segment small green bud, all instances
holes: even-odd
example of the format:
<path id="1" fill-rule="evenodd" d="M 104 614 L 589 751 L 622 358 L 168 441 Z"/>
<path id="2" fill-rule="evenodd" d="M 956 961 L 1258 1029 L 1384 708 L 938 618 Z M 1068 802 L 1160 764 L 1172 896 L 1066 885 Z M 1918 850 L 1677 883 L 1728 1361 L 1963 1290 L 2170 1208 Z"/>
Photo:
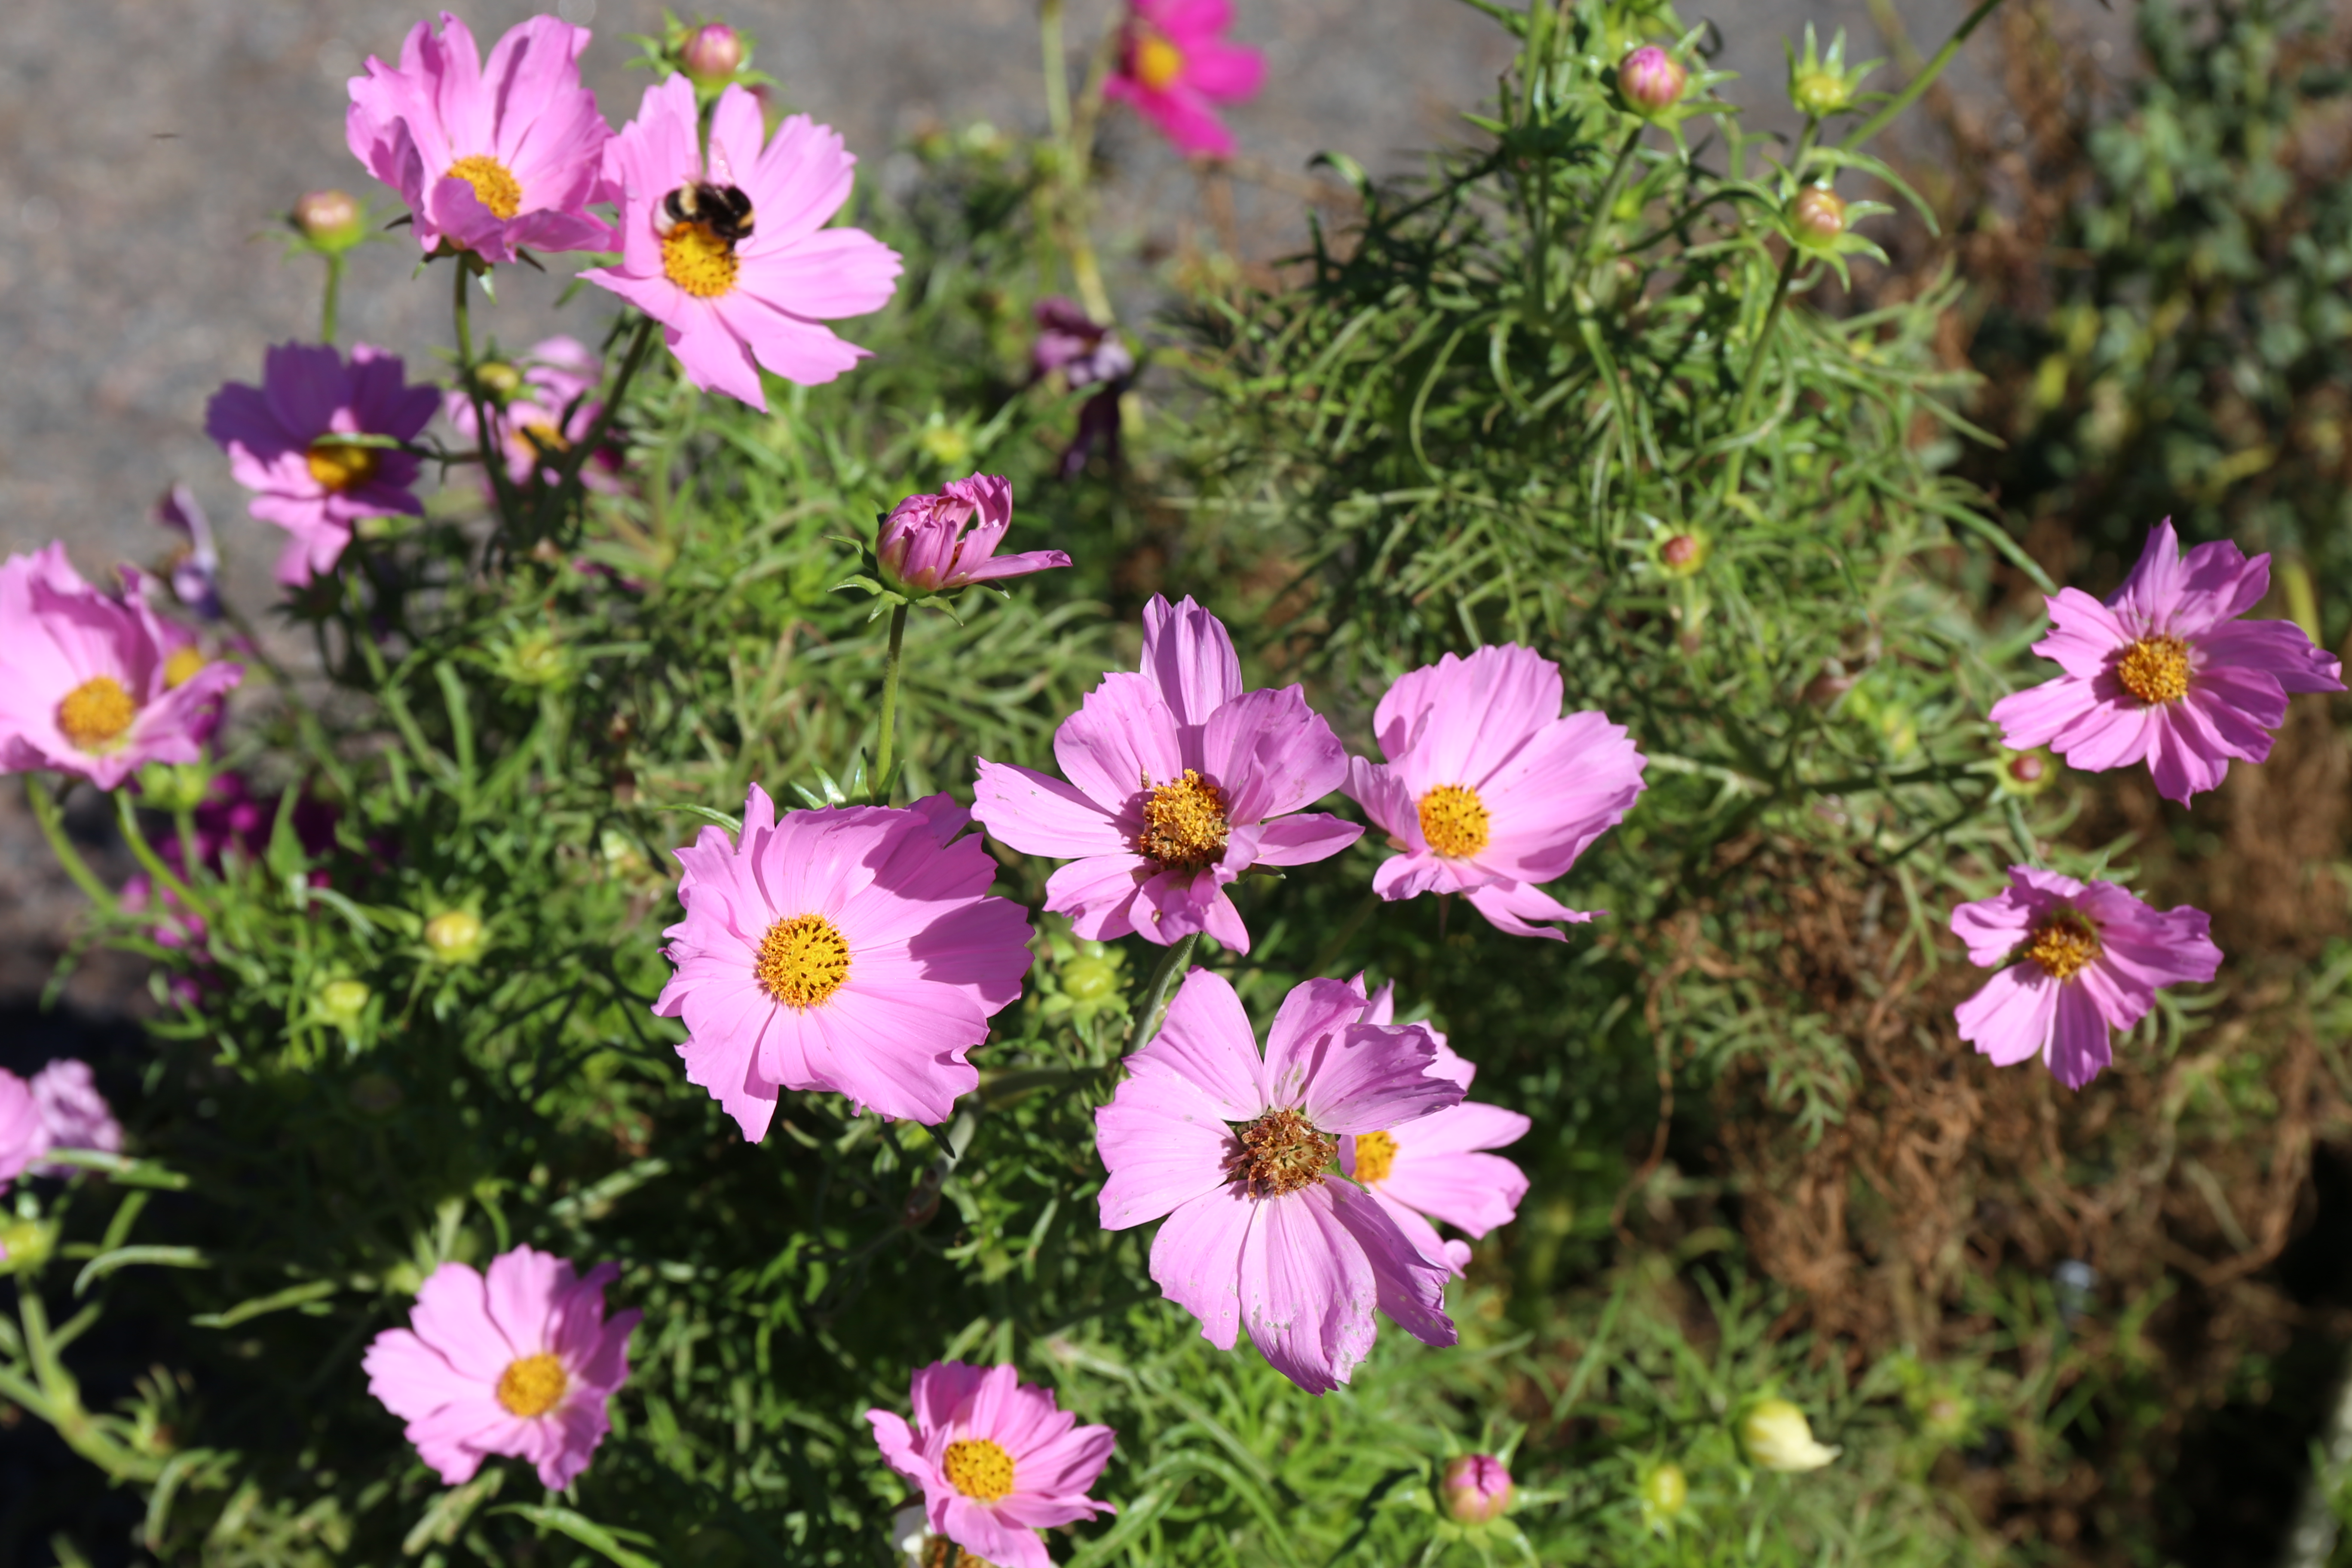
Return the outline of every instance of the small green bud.
<path id="1" fill-rule="evenodd" d="M 163 812 L 192 811 L 203 804 L 208 795 L 211 782 L 206 768 L 201 763 L 171 764 L 152 763 L 142 768 L 138 775 L 139 791 L 144 804 Z"/>
<path id="2" fill-rule="evenodd" d="M 1062 965 L 1059 978 L 1062 990 L 1075 1002 L 1084 1003 L 1096 1001 L 1110 995 L 1120 983 L 1120 965 L 1103 956 L 1081 956 Z"/>
<path id="3" fill-rule="evenodd" d="M 1852 91 L 1841 77 L 1829 71 L 1816 70 L 1800 75 L 1792 79 L 1790 86 L 1791 100 L 1797 109 L 1812 118 L 1823 118 L 1844 110 L 1852 105 Z"/>
<path id="4" fill-rule="evenodd" d="M 1739 1440 L 1751 1463 L 1762 1469 L 1799 1474 L 1822 1468 L 1834 1460 L 1842 1451 L 1838 1447 L 1822 1445 L 1814 1438 L 1802 1409 L 1784 1399 L 1768 1399 L 1756 1404 L 1740 1421 L 1738 1431 Z"/>
<path id="5" fill-rule="evenodd" d="M 1677 1463 L 1667 1462 L 1657 1465 L 1640 1479 L 1638 1493 L 1645 1520 L 1654 1527 L 1663 1527 L 1679 1516 L 1687 1504 L 1689 1489 L 1686 1474 Z"/>
<path id="6" fill-rule="evenodd" d="M 2058 781 L 2062 769 L 2047 746 L 2014 752 L 2003 746 L 1998 750 L 1995 770 L 1998 788 L 2004 794 L 2031 798 L 2046 791 Z"/>
<path id="7" fill-rule="evenodd" d="M 422 938 L 428 952 L 439 962 L 453 964 L 471 963 L 478 959 L 485 946 L 486 928 L 478 915 L 467 909 L 453 909 L 436 915 L 425 922 Z"/>
<path id="8" fill-rule="evenodd" d="M 347 1031 L 356 1028 L 373 994 L 371 988 L 364 982 L 346 977 L 330 981 L 319 989 L 317 1000 L 319 1013 L 326 1022 Z"/>
<path id="9" fill-rule="evenodd" d="M 19 1218 L 0 1226 L 0 1271 L 13 1273 L 37 1269 L 53 1254 L 58 1236 L 58 1226 L 52 1222 L 32 1218 Z"/>
<path id="10" fill-rule="evenodd" d="M 365 211 L 360 203 L 347 192 L 331 188 L 309 192 L 299 198 L 289 215 L 289 224 L 314 247 L 330 255 L 348 250 L 364 240 Z"/>
<path id="11" fill-rule="evenodd" d="M 699 87 L 709 89 L 720 87 L 732 79 L 745 62 L 741 37 L 732 27 L 723 23 L 708 23 L 692 31 L 679 52 L 680 68 Z"/>
<path id="12" fill-rule="evenodd" d="M 1846 205 L 1833 191 L 1825 186 L 1810 186 L 1799 192 L 1788 208 L 1798 242 L 1814 247 L 1827 247 L 1846 231 Z"/>
<path id="13" fill-rule="evenodd" d="M 1670 576 L 1687 577 L 1694 575 L 1703 568 L 1711 552 L 1711 543 L 1704 535 L 1685 530 L 1667 536 L 1657 546 L 1657 559 L 1660 568 Z"/>

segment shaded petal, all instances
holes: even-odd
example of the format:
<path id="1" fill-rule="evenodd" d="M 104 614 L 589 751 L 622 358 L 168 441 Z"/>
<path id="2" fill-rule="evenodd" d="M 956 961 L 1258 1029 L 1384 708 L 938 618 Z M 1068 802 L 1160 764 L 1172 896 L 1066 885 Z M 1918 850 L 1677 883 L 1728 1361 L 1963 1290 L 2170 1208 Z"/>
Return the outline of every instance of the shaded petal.
<path id="1" fill-rule="evenodd" d="M 1174 1211 L 1162 1224 L 1150 1250 L 1150 1275 L 1169 1300 L 1191 1312 L 1201 1322 L 1202 1337 L 1221 1349 L 1231 1350 L 1235 1345 L 1240 1316 L 1242 1259 L 1252 1224 L 1262 1207 L 1227 1184 Z"/>
<path id="2" fill-rule="evenodd" d="M 1307 1393 L 1327 1393 L 1345 1383 L 1372 1347 L 1377 1331 L 1373 1314 L 1381 1289 L 1364 1246 L 1337 1217 L 1335 1200 L 1339 1189 L 1328 1182 L 1258 1202 L 1241 1251 L 1240 1274 L 1243 1315 L 1253 1341 L 1270 1364 Z"/>
<path id="3" fill-rule="evenodd" d="M 2054 1023 L 2046 1059 L 2054 1077 L 2069 1089 L 2081 1089 L 2112 1061 L 2112 1053 L 2108 1026 L 2087 992 L 2082 986 L 2070 984 L 2058 987 Z"/>
<path id="4" fill-rule="evenodd" d="M 1375 1280 L 1377 1305 L 1397 1325 L 1425 1344 L 1443 1348 L 1457 1343 L 1457 1331 L 1444 1310 L 1444 1285 L 1454 1271 L 1441 1249 L 1425 1253 L 1419 1239 L 1400 1226 L 1391 1210 L 1370 1195 L 1345 1184 L 1328 1184 L 1334 1201 L 1336 1217 L 1363 1250 Z"/>
<path id="5" fill-rule="evenodd" d="M 1955 1009 L 1960 1037 L 2000 1066 L 2011 1066 L 2046 1052 L 2061 986 L 2035 965 L 2021 962 L 1994 974 L 1980 990 Z"/>

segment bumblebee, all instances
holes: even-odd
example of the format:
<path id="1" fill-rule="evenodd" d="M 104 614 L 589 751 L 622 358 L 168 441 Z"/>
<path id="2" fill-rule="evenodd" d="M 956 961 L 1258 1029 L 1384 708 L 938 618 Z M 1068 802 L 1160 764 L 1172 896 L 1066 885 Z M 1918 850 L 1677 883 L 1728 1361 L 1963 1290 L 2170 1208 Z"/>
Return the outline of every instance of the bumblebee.
<path id="1" fill-rule="evenodd" d="M 750 197 L 737 186 L 698 183 L 672 190 L 664 199 L 663 211 L 674 225 L 698 225 L 707 229 L 712 236 L 732 246 L 751 237 L 754 226 L 753 208 Z"/>

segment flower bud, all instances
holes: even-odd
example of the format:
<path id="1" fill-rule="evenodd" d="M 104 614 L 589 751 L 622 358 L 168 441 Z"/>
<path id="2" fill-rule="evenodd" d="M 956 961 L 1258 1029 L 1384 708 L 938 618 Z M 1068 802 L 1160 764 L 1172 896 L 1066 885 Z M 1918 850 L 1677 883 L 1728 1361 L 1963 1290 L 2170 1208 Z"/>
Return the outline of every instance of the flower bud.
<path id="1" fill-rule="evenodd" d="M 1668 575 L 1680 578 L 1695 575 L 1706 563 L 1711 550 L 1710 542 L 1704 535 L 1694 531 L 1685 531 L 1670 534 L 1657 544 L 1656 556 L 1659 568 Z"/>
<path id="2" fill-rule="evenodd" d="M 354 196 L 337 188 L 308 192 L 296 201 L 289 218 L 296 230 L 315 246 L 332 252 L 347 249 L 363 239 L 364 213 Z"/>
<path id="3" fill-rule="evenodd" d="M 1083 955 L 1062 965 L 1058 978 L 1063 992 L 1074 1001 L 1084 1003 L 1099 1001 L 1111 995 L 1120 986 L 1120 965 L 1110 957 Z"/>
<path id="4" fill-rule="evenodd" d="M 1619 85 L 1626 102 L 1638 113 L 1653 116 L 1671 107 L 1680 99 L 1687 81 L 1687 72 L 1664 47 L 1654 44 L 1642 46 L 1624 58 L 1619 71 Z"/>
<path id="5" fill-rule="evenodd" d="M 1639 1498 L 1645 1519 L 1654 1525 L 1663 1525 L 1675 1519 L 1686 1506 L 1689 1489 L 1686 1474 L 1678 1464 L 1669 1462 L 1659 1465 L 1642 1478 L 1638 1489 Z"/>
<path id="6" fill-rule="evenodd" d="M 427 950 L 436 961 L 453 964 L 470 963 L 479 957 L 485 944 L 486 929 L 479 916 L 466 909 L 451 909 L 431 918 L 423 926 L 423 940 Z"/>
<path id="7" fill-rule="evenodd" d="M 1824 247 L 1843 233 L 1846 226 L 1846 204 L 1832 190 L 1824 186 L 1811 186 L 1801 190 L 1792 201 L 1789 209 L 1800 243 Z"/>
<path id="8" fill-rule="evenodd" d="M 722 23 L 709 23 L 695 29 L 688 37 L 678 55 L 683 70 L 700 87 L 718 87 L 731 79 L 742 65 L 744 53 L 740 35 L 730 26 Z"/>
<path id="9" fill-rule="evenodd" d="M 372 995 L 371 988 L 362 981 L 347 977 L 331 981 L 320 988 L 317 1000 L 319 1013 L 326 1022 L 347 1031 L 356 1028 Z"/>
<path id="10" fill-rule="evenodd" d="M 2061 770 L 2053 756 L 2045 746 L 2021 751 L 1999 748 L 1995 773 L 1998 789 L 2004 794 L 2031 797 L 2044 792 L 2058 781 Z"/>
<path id="11" fill-rule="evenodd" d="M 1506 1467 L 1493 1456 L 1480 1454 L 1458 1458 L 1449 1462 L 1442 1473 L 1439 1489 L 1441 1504 L 1446 1515 L 1459 1524 L 1484 1524 L 1502 1516 L 1507 1510 L 1515 1494 L 1512 1480 Z"/>
<path id="12" fill-rule="evenodd" d="M 1839 1457 L 1840 1447 L 1822 1445 L 1814 1438 L 1804 1413 L 1796 1405 L 1781 1399 L 1768 1399 L 1754 1405 L 1741 1421 L 1738 1431 L 1741 1444 L 1752 1464 L 1764 1469 L 1796 1474 L 1822 1468 Z"/>
<path id="13" fill-rule="evenodd" d="M 34 1218 L 18 1218 L 0 1226 L 0 1272 L 13 1273 L 38 1268 L 50 1257 L 55 1247 L 58 1228 L 55 1223 Z"/>
<path id="14" fill-rule="evenodd" d="M 1792 103 L 1801 112 L 1812 118 L 1822 118 L 1843 111 L 1852 106 L 1853 91 L 1843 74 L 1828 70 L 1814 70 L 1801 73 L 1792 78 L 1790 88 Z"/>

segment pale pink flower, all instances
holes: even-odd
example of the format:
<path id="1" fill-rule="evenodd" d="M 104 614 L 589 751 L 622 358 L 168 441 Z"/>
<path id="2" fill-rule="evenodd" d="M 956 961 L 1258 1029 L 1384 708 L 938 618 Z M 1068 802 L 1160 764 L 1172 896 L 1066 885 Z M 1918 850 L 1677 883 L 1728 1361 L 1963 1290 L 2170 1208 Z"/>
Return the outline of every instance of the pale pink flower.
<path id="1" fill-rule="evenodd" d="M 889 300 L 902 264 L 896 253 L 860 229 L 824 226 L 851 194 L 854 161 L 837 133 L 801 114 L 789 118 L 768 141 L 758 100 L 740 85 L 729 85 L 716 102 L 705 161 L 691 80 L 677 74 L 646 91 L 638 117 L 614 136 L 605 153 L 605 175 L 620 204 L 621 263 L 580 274 L 631 301 L 659 322 L 689 382 L 766 409 L 760 368 L 803 385 L 829 383 L 868 352 L 843 341 L 821 322 L 876 311 Z"/>
<path id="2" fill-rule="evenodd" d="M 97 1086 L 88 1063 L 68 1058 L 51 1061 L 33 1077 L 28 1086 L 39 1117 L 41 1152 L 62 1149 L 84 1149 L 108 1153 L 120 1153 L 123 1132 Z M 34 1167 L 37 1175 L 69 1176 L 77 1167 L 46 1160 Z"/>
<path id="3" fill-rule="evenodd" d="M 2011 886 L 1992 898 L 1959 905 L 1949 922 L 1976 964 L 2000 971 L 1956 1011 L 1960 1037 L 1998 1065 L 2008 1066 L 2039 1056 L 2065 1087 L 2079 1089 L 2112 1061 L 2109 1030 L 2133 1027 L 2153 1005 L 2156 990 L 2186 981 L 2210 982 L 2223 957 L 2210 937 L 2207 913 L 2188 906 L 2158 912 L 2123 887 L 2105 881 L 2081 881 L 2057 873 L 2012 866 Z"/>
<path id="4" fill-rule="evenodd" d="M 1265 61 L 1258 50 L 1227 42 L 1223 37 L 1234 21 L 1230 0 L 1130 0 L 1121 37 L 1118 67 L 1104 84 L 1108 97 L 1126 101 L 1159 129 L 1183 156 L 1231 157 L 1236 150 L 1234 138 L 1217 114 L 1217 105 L 1244 100 L 1256 94 L 1265 76 Z"/>
<path id="5" fill-rule="evenodd" d="M 421 468 L 418 457 L 394 448 L 344 444 L 336 438 L 362 434 L 411 442 L 430 420 L 439 403 L 435 387 L 405 384 L 402 359 L 364 344 L 355 345 L 348 364 L 332 346 L 287 343 L 268 350 L 262 386 L 227 383 L 212 396 L 206 410 L 206 433 L 227 451 L 236 481 L 257 493 L 248 511 L 290 531 L 275 570 L 278 582 L 298 588 L 335 568 L 360 519 L 423 512 L 413 489 Z"/>
<path id="6" fill-rule="evenodd" d="M 1248 952 L 1250 937 L 1226 889 L 1254 865 L 1293 866 L 1318 862 L 1347 847 L 1363 830 L 1335 816 L 1300 810 L 1339 787 L 1346 773 L 1346 753 L 1327 722 L 1307 708 L 1301 687 L 1244 690 L 1231 638 L 1214 616 L 1188 598 L 1174 607 L 1157 595 L 1144 610 L 1142 672 L 1109 674 L 1057 731 L 1055 753 L 1069 784 L 1021 767 L 979 760 L 974 814 L 995 839 L 1026 854 L 1079 858 L 1054 873 L 1047 885 L 1047 910 L 1070 914 L 1079 937 L 1102 941 L 1133 932 L 1162 946 L 1203 931 L 1236 952 Z"/>
<path id="7" fill-rule="evenodd" d="M 1097 1146 L 1109 1174 L 1098 1200 L 1102 1226 L 1118 1231 L 1167 1215 L 1151 1248 L 1150 1274 L 1168 1298 L 1195 1315 L 1210 1342 L 1230 1350 L 1242 1325 L 1268 1363 L 1307 1392 L 1324 1393 L 1346 1382 L 1375 1342 L 1374 1307 L 1425 1344 L 1452 1345 L 1457 1335 L 1444 1310 L 1444 1257 L 1423 1252 L 1383 1205 L 1335 1168 L 1339 1138 L 1406 1126 L 1462 1099 L 1459 1085 L 1430 1074 L 1437 1049 L 1427 1029 L 1365 1024 L 1362 990 L 1345 982 L 1311 979 L 1290 991 L 1272 1024 L 1263 1056 L 1234 987 L 1211 971 L 1195 969 L 1183 981 L 1155 1038 L 1126 1061 L 1130 1074 L 1097 1114 Z"/>
<path id="8" fill-rule="evenodd" d="M 523 485 L 543 469 L 551 471 L 572 447 L 588 437 L 604 407 L 592 395 L 603 383 L 603 363 L 592 350 L 570 336 L 555 336 L 533 345 L 510 370 L 515 383 L 503 397 L 485 395 L 483 401 L 510 481 Z M 479 447 L 475 399 L 464 386 L 452 386 L 443 394 L 442 412 L 467 447 Z M 587 488 L 608 492 L 619 488 L 613 473 L 618 465 L 614 454 L 601 450 L 582 466 L 581 479 Z"/>
<path id="9" fill-rule="evenodd" d="M 1511 1221 L 1530 1184 L 1514 1162 L 1486 1152 L 1516 1142 L 1531 1129 L 1530 1119 L 1516 1111 L 1468 1100 L 1428 1114 L 1402 1128 L 1351 1134 L 1339 1141 L 1341 1169 L 1374 1196 L 1424 1255 L 1444 1257 L 1454 1276 L 1463 1274 L 1473 1254 L 1466 1242 L 1440 1238 L 1430 1221 L 1441 1220 L 1478 1237 Z M 1451 1049 L 1444 1035 L 1422 1025 L 1438 1052 L 1428 1073 L 1455 1084 L 1467 1094 L 1476 1067 Z M 1393 1017 L 1392 985 L 1383 984 L 1368 1001 L 1361 1016 L 1366 1024 L 1389 1025 Z"/>
<path id="10" fill-rule="evenodd" d="M 243 677 L 235 662 L 187 658 L 192 634 L 158 617 L 148 605 L 140 574 L 126 571 L 129 592 L 121 599 L 95 591 L 76 574 L 58 542 L 30 556 L 13 556 L 0 565 L 0 773 L 49 769 L 87 779 L 110 791 L 149 762 L 194 763 L 217 720 L 220 700 Z"/>
<path id="11" fill-rule="evenodd" d="M 508 31 L 485 62 L 466 23 L 444 11 L 437 37 L 425 21 L 415 24 L 395 68 L 371 55 L 364 76 L 350 79 L 346 132 L 349 148 L 374 176 L 399 193 L 413 210 L 415 239 L 428 255 L 446 244 L 493 263 L 510 263 L 523 247 L 550 252 L 611 249 L 613 228 L 586 209 L 605 197 L 599 185 L 604 146 L 612 134 L 580 77 L 578 60 L 592 34 L 551 16 L 541 15 Z"/>
<path id="12" fill-rule="evenodd" d="M 835 1091 L 882 1115 L 938 1124 L 979 1080 L 965 1055 L 986 1037 L 989 1018 L 1016 999 L 1032 960 L 1025 910 L 986 891 L 998 870 L 978 835 L 956 839 L 969 816 L 940 795 L 908 808 L 843 807 L 789 812 L 779 822 L 770 797 L 756 784 L 750 789 L 740 841 L 705 826 L 693 846 L 677 850 L 684 921 L 666 931 L 675 973 L 654 1006 L 657 1015 L 683 1019 L 691 1037 L 677 1047 L 690 1081 L 708 1089 L 751 1142 L 765 1137 L 781 1089 Z"/>
<path id="13" fill-rule="evenodd" d="M 1013 493 L 1008 479 L 976 474 L 966 479 L 948 482 L 940 493 L 909 496 L 892 510 L 880 527 L 877 552 L 886 578 L 893 584 L 920 593 L 948 593 L 974 584 L 1071 565 L 1071 557 L 1058 549 L 995 557 L 1012 520 Z"/>
<path id="14" fill-rule="evenodd" d="M 1087 1495 L 1111 1456 L 1116 1436 L 1108 1426 L 1077 1426 L 1074 1415 L 1059 1410 L 1052 1390 L 1023 1384 L 1011 1364 L 984 1368 L 950 1361 L 918 1369 L 912 1380 L 913 1423 L 881 1408 L 866 1412 L 882 1455 L 897 1472 L 921 1486 L 929 1530 L 997 1568 L 1051 1568 L 1041 1531 L 1116 1510 Z"/>
<path id="15" fill-rule="evenodd" d="M 11 1181 L 23 1174 L 47 1148 L 47 1136 L 36 1098 L 26 1080 L 5 1068 L 0 1068 L 0 1182 Z"/>
<path id="16" fill-rule="evenodd" d="M 2220 784 L 2231 759 L 2263 763 L 2285 714 L 2287 694 L 2345 690 L 2339 661 L 2317 647 L 2292 620 L 2238 620 L 2265 595 L 2269 581 L 2269 555 L 2246 558 L 2231 542 L 2208 543 L 2181 553 L 2168 519 L 2151 531 L 2140 559 L 2122 586 L 2104 605 L 2071 586 L 2048 598 L 2051 631 L 2032 650 L 2062 665 L 2062 677 L 2000 700 L 1990 712 L 2012 751 L 2047 744 L 2074 768 L 2097 773 L 2146 760 L 2160 795 L 2182 804 Z"/>
<path id="17" fill-rule="evenodd" d="M 1397 679 L 1375 710 L 1375 733 L 1387 765 L 1351 758 L 1348 791 L 1403 855 L 1381 865 L 1373 887 L 1383 900 L 1459 892 L 1496 928 L 1514 934 L 1564 940 L 1561 931 L 1529 921 L 1589 921 L 1592 914 L 1559 904 L 1538 886 L 1562 876 L 1594 839 L 1622 818 L 1643 791 L 1645 761 L 1621 727 L 1596 710 L 1560 716 L 1563 683 L 1558 665 L 1523 647 L 1496 644 L 1461 658 L 1452 654 Z"/>

